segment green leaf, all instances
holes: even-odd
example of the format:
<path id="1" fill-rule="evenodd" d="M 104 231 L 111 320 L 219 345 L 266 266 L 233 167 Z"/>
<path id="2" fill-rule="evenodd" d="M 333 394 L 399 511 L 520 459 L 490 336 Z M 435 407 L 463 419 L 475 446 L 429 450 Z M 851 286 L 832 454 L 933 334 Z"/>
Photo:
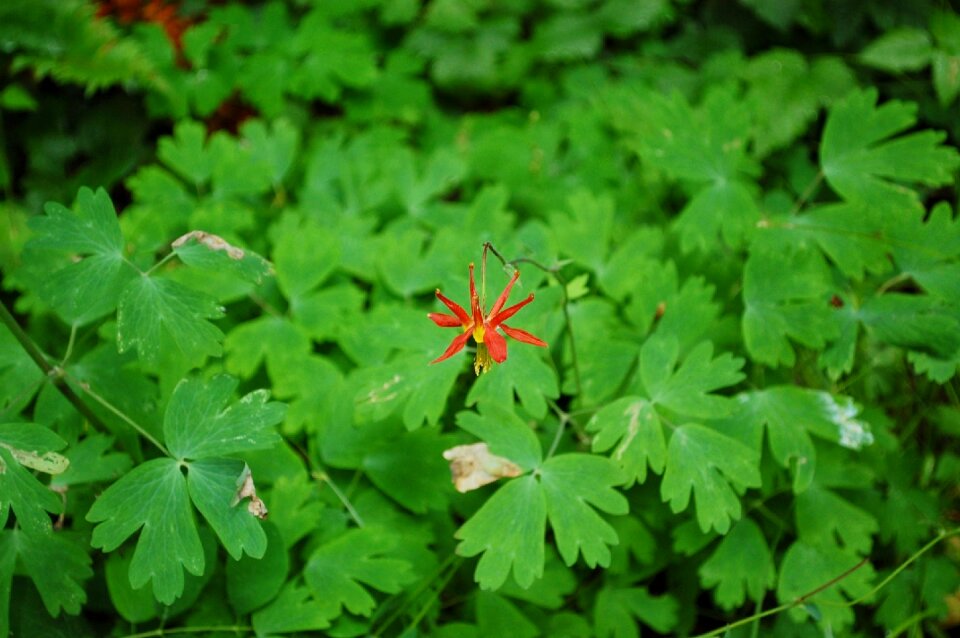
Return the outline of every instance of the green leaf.
<path id="1" fill-rule="evenodd" d="M 960 156 L 956 149 L 942 145 L 944 134 L 926 130 L 889 139 L 914 125 L 916 121 L 914 104 L 892 101 L 876 107 L 878 96 L 876 89 L 856 90 L 831 108 L 825 125 L 820 151 L 822 171 L 831 187 L 848 202 L 863 204 L 902 217 L 905 212 L 922 210 L 918 193 L 893 181 L 938 186 L 952 183 L 954 174 L 960 162 Z"/>
<path id="2" fill-rule="evenodd" d="M 729 90 L 710 91 L 700 106 L 694 110 L 677 91 L 668 97 L 652 91 L 618 96 L 621 102 L 611 104 L 615 126 L 625 129 L 631 143 L 645 162 L 662 169 L 674 178 L 694 182 L 693 195 L 677 220 L 683 248 L 686 253 L 694 248 L 711 250 L 718 234 L 731 246 L 739 247 L 759 218 L 759 210 L 746 177 L 756 173 L 756 167 L 745 151 L 751 126 L 750 114 L 741 100 Z"/>
<path id="3" fill-rule="evenodd" d="M 422 311 L 403 307 L 390 303 L 379 303 L 368 312 L 358 315 L 355 320 L 341 327 L 338 343 L 351 360 L 363 367 L 367 367 L 386 363 L 392 353 L 399 349 L 422 351 L 419 375 L 427 367 L 427 363 L 441 353 L 453 335 L 436 332 L 436 326 L 430 322 Z M 449 365 L 432 367 L 456 367 L 454 358 Z"/>
<path id="4" fill-rule="evenodd" d="M 0 513 L 5 520 L 7 509 L 11 507 L 17 518 L 17 523 L 26 533 L 33 534 L 45 533 L 52 529 L 48 513 L 59 513 L 62 509 L 62 504 L 58 496 L 44 485 L 22 465 L 24 457 L 28 460 L 45 455 L 63 447 L 65 443 L 53 432 L 39 425 L 23 423 L 0 424 Z"/>
<path id="5" fill-rule="evenodd" d="M 699 276 L 693 276 L 684 281 L 681 287 L 661 296 L 658 290 L 654 294 L 660 299 L 648 310 L 650 320 L 658 318 L 656 333 L 662 337 L 673 337 L 678 340 L 681 352 L 686 353 L 716 330 L 716 320 L 720 312 L 720 306 L 713 300 L 715 288 Z M 658 264 L 657 268 L 663 268 L 663 264 Z M 643 287 L 649 285 L 644 281 Z M 663 308 L 658 305 L 663 302 Z"/>
<path id="6" fill-rule="evenodd" d="M 198 459 L 230 455 L 245 451 L 269 448 L 280 440 L 274 427 L 284 419 L 285 405 L 269 401 L 269 391 L 257 390 L 228 405 L 237 384 L 236 380 L 228 375 L 218 375 L 207 382 L 199 379 L 184 379 L 176 387 L 168 405 L 164 420 L 164 435 L 171 452 L 177 459 Z"/>
<path id="7" fill-rule="evenodd" d="M 321 425 L 336 419 L 346 411 L 353 409 L 352 398 L 348 396 L 342 374 L 337 366 L 324 357 L 313 355 L 301 359 L 285 360 L 278 366 L 270 368 L 270 374 L 277 397 L 286 400 L 289 406 L 287 416 L 282 426 L 284 434 L 293 434 L 306 427 L 311 430 L 315 430 Z M 316 392 L 317 387 L 324 388 L 325 392 Z"/>
<path id="8" fill-rule="evenodd" d="M 804 214 L 789 218 L 790 225 L 812 236 L 823 251 L 844 274 L 856 280 L 862 280 L 865 272 L 882 273 L 890 269 L 888 244 L 881 240 L 883 233 L 883 219 L 861 205 L 843 203 L 820 206 Z"/>
<path id="9" fill-rule="evenodd" d="M 510 350 L 508 360 L 488 373 L 480 376 L 470 389 L 466 401 L 467 406 L 491 404 L 505 405 L 513 403 L 515 395 L 525 410 L 536 418 L 544 418 L 548 410 L 548 400 L 558 398 L 560 393 L 556 373 L 538 350 L 525 344 L 519 344 Z"/>
<path id="10" fill-rule="evenodd" d="M 0 329 L 0 409 L 15 412 L 29 404 L 36 392 L 41 386 L 45 377 L 43 373 L 4 324 Z"/>
<path id="11" fill-rule="evenodd" d="M 628 486 L 635 481 L 641 483 L 646 481 L 648 463 L 653 472 L 660 474 L 664 471 L 667 450 L 660 419 L 652 403 L 640 397 L 627 396 L 619 399 L 600 409 L 586 425 L 587 432 L 596 432 L 592 442 L 592 451 L 597 452 L 606 451 L 616 446 L 610 458 L 625 472 Z"/>
<path id="12" fill-rule="evenodd" d="M 753 393 L 748 400 L 757 410 L 768 426 L 768 432 L 774 457 L 785 466 L 792 457 L 802 458 L 809 450 L 807 444 L 801 440 L 806 437 L 796 434 L 799 427 L 823 439 L 850 449 L 857 450 L 874 442 L 869 423 L 857 418 L 860 410 L 850 397 L 839 395 L 835 396 L 825 392 L 793 386 L 773 386 L 759 393 Z"/>
<path id="13" fill-rule="evenodd" d="M 714 597 L 718 604 L 726 610 L 730 610 L 740 607 L 745 601 L 748 595 L 753 602 L 762 600 L 766 592 L 774 587 L 776 580 L 776 573 L 771 552 L 759 527 L 750 518 L 745 518 L 733 526 L 728 534 L 723 537 L 710 557 L 699 568 L 700 579 L 705 588 L 715 588 Z"/>
<path id="14" fill-rule="evenodd" d="M 668 447 L 666 468 L 661 485 L 661 496 L 665 502 L 669 500 L 671 510 L 676 514 L 688 508 L 691 489 L 696 497 L 696 514 L 701 530 L 705 532 L 713 528 L 723 535 L 730 527 L 731 519 L 736 520 L 741 517 L 741 507 L 736 491 L 741 492 L 747 487 L 760 487 L 759 458 L 756 452 L 735 440 L 701 425 L 687 424 L 674 429 Z"/>
<path id="15" fill-rule="evenodd" d="M 69 467 L 62 473 L 52 478 L 51 486 L 69 486 L 113 480 L 126 473 L 131 468 L 131 459 L 127 454 L 111 451 L 114 441 L 113 437 L 100 434 L 90 434 L 67 451 L 66 456 L 69 462 Z"/>
<path id="16" fill-rule="evenodd" d="M 743 74 L 747 87 L 744 97 L 753 120 L 753 137 L 751 149 L 757 157 L 766 158 L 775 150 L 794 147 L 798 138 L 808 130 L 819 114 L 820 107 L 844 96 L 855 86 L 855 78 L 852 71 L 838 57 L 813 57 L 792 49 L 774 48 L 744 60 Z M 765 0 L 771 4 L 780 4 L 775 1 Z"/>
<path id="17" fill-rule="evenodd" d="M 266 315 L 244 323 L 229 332 L 224 343 L 227 357 L 226 363 L 227 370 L 245 379 L 250 378 L 257 370 L 263 361 L 267 361 L 268 369 L 291 364 L 299 357 L 307 355 L 311 350 L 310 338 L 297 325 L 282 317 Z"/>
<path id="18" fill-rule="evenodd" d="M 351 379 L 352 385 L 357 388 L 355 396 L 357 422 L 381 421 L 402 408 L 402 420 L 407 429 L 413 430 L 422 426 L 425 422 L 430 425 L 436 424 L 444 412 L 448 396 L 452 390 L 461 370 L 455 365 L 439 365 L 429 366 L 427 357 L 418 354 L 397 357 L 389 363 L 374 367 L 358 368 Z"/>
<path id="19" fill-rule="evenodd" d="M 173 241 L 171 246 L 181 261 L 189 266 L 203 270 L 231 272 L 240 278 L 254 284 L 262 283 L 264 278 L 273 274 L 273 266 L 258 254 L 232 245 L 219 236 L 195 229 Z"/>
<path id="20" fill-rule="evenodd" d="M 213 154 L 206 144 L 206 131 L 201 123 L 185 120 L 175 125 L 173 137 L 161 137 L 158 143 L 158 156 L 161 161 L 176 172 L 181 177 L 195 186 L 200 187 L 207 183 L 211 177 L 215 161 Z"/>
<path id="21" fill-rule="evenodd" d="M 436 428 L 424 428 L 411 432 L 404 432 L 400 437 L 386 440 L 377 445 L 363 458 L 362 467 L 370 481 L 386 494 L 414 513 L 424 514 L 428 509 L 444 509 L 452 492 L 449 468 L 442 455 L 443 451 L 453 445 L 453 438 L 441 435 Z"/>
<path id="22" fill-rule="evenodd" d="M 158 601 L 169 605 L 182 594 L 184 585 L 183 567 L 196 576 L 204 572 L 204 554 L 190 505 L 186 479 L 181 470 L 181 464 L 173 459 L 162 458 L 149 461 L 133 469 L 100 495 L 88 512 L 86 519 L 98 524 L 93 531 L 90 545 L 111 552 L 138 530 L 142 528 L 129 570 L 130 584 L 136 589 L 152 581 L 153 589 Z"/>
<path id="23" fill-rule="evenodd" d="M 846 604 L 844 593 L 852 599 L 868 593 L 874 574 L 873 568 L 867 561 L 860 561 L 857 557 L 833 548 L 815 547 L 798 540 L 790 546 L 781 563 L 776 598 L 782 603 L 791 603 L 815 590 L 822 590 L 808 599 L 808 604 L 802 607 L 793 607 L 787 612 L 796 622 L 807 619 L 809 605 L 813 603 L 819 611 L 818 623 L 838 633 L 844 632 L 854 622 L 854 610 Z M 822 589 L 823 584 L 844 576 L 835 586 Z M 858 568 L 851 573 L 846 573 L 854 567 Z"/>
<path id="24" fill-rule="evenodd" d="M 621 588 L 607 585 L 598 593 L 594 608 L 594 619 L 597 638 L 638 638 L 640 634 L 636 624 L 638 620 L 660 633 L 667 634 L 676 628 L 679 621 L 679 604 L 672 595 L 657 596 L 650 594 L 646 588 L 637 587 Z"/>
<path id="25" fill-rule="evenodd" d="M 552 228 L 557 237 L 557 242 L 562 253 L 596 272 L 601 272 L 609 256 L 609 247 L 614 231 L 614 201 L 608 196 L 596 196 L 587 191 L 576 191 L 567 198 L 567 206 L 569 214 L 555 214 L 552 218 Z"/>
<path id="26" fill-rule="evenodd" d="M 878 532 L 878 522 L 872 515 L 829 490 L 815 486 L 796 497 L 796 516 L 797 532 L 800 539 L 811 546 L 831 548 L 842 546 L 848 553 L 861 554 L 869 554 L 872 546 L 872 536 Z M 835 539 L 841 540 L 839 545 Z"/>
<path id="27" fill-rule="evenodd" d="M 130 584 L 129 577 L 130 555 L 125 555 L 119 550 L 107 556 L 104 569 L 106 584 L 110 600 L 119 616 L 132 623 L 140 623 L 151 619 L 159 615 L 161 607 L 156 600 L 152 588 L 149 584 L 137 589 L 133 589 Z"/>
<path id="28" fill-rule="evenodd" d="M 898 266 L 932 295 L 951 302 L 960 296 L 960 221 L 956 220 L 949 205 L 943 203 L 935 205 L 927 219 L 920 215 L 910 218 L 890 229 L 891 243 L 890 249 Z"/>
<path id="29" fill-rule="evenodd" d="M 278 594 L 286 581 L 289 570 L 289 556 L 282 537 L 276 527 L 269 521 L 263 521 L 263 528 L 267 541 L 265 554 L 260 558 L 245 556 L 235 561 L 226 561 L 226 586 L 228 599 L 237 614 L 245 615 L 269 602 Z"/>
<path id="30" fill-rule="evenodd" d="M 123 253 L 124 243 L 115 210 L 108 194 L 102 188 L 94 192 L 84 186 L 78 191 L 74 212 L 59 204 L 51 202 L 45 206 L 46 215 L 32 218 L 30 225 L 36 233 L 27 249 L 52 250 L 70 257 L 67 265 L 53 272 L 38 284 L 41 297 L 48 301 L 67 322 L 83 324 L 111 312 L 116 308 L 122 289 L 135 276 L 136 270 L 126 260 Z M 43 259 L 49 263 L 46 256 L 36 255 L 35 260 Z"/>
<path id="31" fill-rule="evenodd" d="M 917 71 L 929 65 L 932 51 L 932 45 L 929 33 L 924 30 L 907 27 L 902 27 L 888 31 L 865 47 L 858 56 L 860 62 L 868 66 L 889 72 L 895 73 Z"/>
<path id="32" fill-rule="evenodd" d="M 894 293 L 888 293 L 867 299 L 859 310 L 858 317 L 878 341 L 927 353 L 940 358 L 951 358 L 960 352 L 960 319 L 956 315 L 956 304 L 951 304 L 931 296 Z"/>
<path id="33" fill-rule="evenodd" d="M 511 636 L 511 638 L 533 638 L 540 635 L 540 629 L 534 624 L 510 601 L 504 597 L 495 593 L 484 591 L 479 591 L 476 597 L 476 613 L 480 636 Z"/>
<path id="34" fill-rule="evenodd" d="M 593 58 L 603 44 L 603 32 L 601 24 L 594 15 L 572 11 L 556 13 L 536 25 L 531 43 L 540 58 L 553 62 L 570 62 Z"/>
<path id="35" fill-rule="evenodd" d="M 513 579 L 509 579 L 497 592 L 512 599 L 524 601 L 545 609 L 558 610 L 564 607 L 567 597 L 571 595 L 578 586 L 578 581 L 573 570 L 562 562 L 552 548 L 547 547 L 545 555 L 546 559 L 543 577 L 534 581 L 528 588 L 521 588 Z M 617 521 L 628 520 L 634 520 L 627 518 L 621 518 Z"/>
<path id="36" fill-rule="evenodd" d="M 140 276 L 131 281 L 124 289 L 119 301 L 117 320 L 117 334 L 118 346 L 121 353 L 135 348 L 140 358 L 149 365 L 155 365 L 171 356 L 178 357 L 191 366 L 199 366 L 207 356 L 220 356 L 223 333 L 215 326 L 205 320 L 223 317 L 223 310 L 212 298 L 169 279 L 146 276 Z"/>
<path id="37" fill-rule="evenodd" d="M 932 65 L 933 85 L 940 105 L 945 108 L 952 104 L 960 93 L 960 55 L 937 50 L 933 52 Z"/>
<path id="38" fill-rule="evenodd" d="M 811 391 L 791 386 L 778 386 L 745 395 L 747 408 L 754 413 L 759 424 L 766 424 L 769 446 L 775 460 L 783 467 L 791 469 L 794 477 L 793 489 L 796 494 L 808 489 L 816 471 L 816 451 L 807 430 L 824 435 L 822 420 L 824 403 L 820 395 Z"/>
<path id="39" fill-rule="evenodd" d="M 788 254 L 778 254 L 765 249 L 752 250 L 744 268 L 743 294 L 746 307 L 742 320 L 742 329 L 747 351 L 754 360 L 772 366 L 793 365 L 797 357 L 787 337 L 811 348 L 823 348 L 828 339 L 838 336 L 838 328 L 832 316 L 829 302 L 830 276 L 822 257 L 814 251 L 795 251 Z"/>
<path id="40" fill-rule="evenodd" d="M 407 299 L 417 294 L 435 290 L 441 282 L 439 269 L 435 260 L 430 258 L 425 250 L 431 234 L 419 228 L 406 226 L 405 220 L 390 229 L 379 238 L 380 247 L 377 251 L 377 263 L 380 277 L 389 290 L 401 297 Z"/>
<path id="41" fill-rule="evenodd" d="M 252 623 L 258 634 L 271 635 L 322 630 L 330 626 L 328 605 L 313 598 L 310 590 L 294 581 L 289 581 L 271 604 L 253 614 Z"/>
<path id="42" fill-rule="evenodd" d="M 541 465 L 542 453 L 541 444 L 529 426 L 510 409 L 501 405 L 491 404 L 483 407 L 481 413 L 466 411 L 458 412 L 456 416 L 457 425 L 487 443 L 492 453 L 509 459 L 525 470 L 531 470 Z"/>
<path id="43" fill-rule="evenodd" d="M 296 479 L 282 477 L 277 480 L 269 494 L 270 512 L 269 520 L 278 530 L 285 546 L 289 548 L 316 528 L 323 513 L 323 504 L 313 498 L 316 493 L 315 486 L 307 479 L 305 474 L 298 474 Z M 268 554 L 272 546 L 268 544 Z"/>
<path id="44" fill-rule="evenodd" d="M 249 510 L 240 500 L 239 495 L 245 475 L 245 465 L 243 461 L 228 459 L 207 459 L 191 461 L 188 465 L 187 486 L 191 500 L 210 525 L 234 560 L 239 560 L 245 553 L 254 558 L 262 558 L 266 550 L 267 539 L 256 514 Z"/>
<path id="45" fill-rule="evenodd" d="M 263 160 L 270 169 L 269 177 L 274 186 L 280 186 L 290 170 L 296 157 L 300 140 L 300 130 L 294 126 L 286 119 L 273 120 L 269 131 L 264 123 L 259 120 L 248 120 L 241 125 L 240 130 L 253 155 Z"/>
<path id="46" fill-rule="evenodd" d="M 641 352 L 640 363 L 640 375 L 652 403 L 663 406 L 679 414 L 697 418 L 722 416 L 733 410 L 729 399 L 707 394 L 714 390 L 737 383 L 745 377 L 740 371 L 744 361 L 726 352 L 713 360 L 713 344 L 708 341 L 701 342 L 688 354 L 681 365 L 674 371 L 679 354 L 679 342 L 673 337 L 654 337 L 647 340 Z"/>
<path id="47" fill-rule="evenodd" d="M 292 93 L 307 99 L 317 98 L 332 103 L 337 101 L 344 86 L 363 87 L 371 85 L 379 75 L 374 52 L 361 34 L 331 28 L 317 9 L 302 20 L 295 40 L 292 45 L 296 51 L 305 55 L 289 79 Z"/>
<path id="48" fill-rule="evenodd" d="M 8 636 L 10 629 L 10 620 L 9 607 L 13 576 L 16 565 L 17 552 L 15 547 L 13 534 L 5 531 L 0 531 L 0 635 Z"/>
<path id="49" fill-rule="evenodd" d="M 539 470 L 540 484 L 546 499 L 547 514 L 560 554 L 567 565 L 575 564 L 578 553 L 582 553 L 585 563 L 592 568 L 598 565 L 608 568 L 611 556 L 608 546 L 618 544 L 619 540 L 616 532 L 593 508 L 615 515 L 627 514 L 629 508 L 626 498 L 612 487 L 623 484 L 624 478 L 615 465 L 605 458 L 586 454 L 563 454 L 548 459 Z"/>
<path id="50" fill-rule="evenodd" d="M 586 405 L 602 404 L 613 397 L 635 366 L 640 347 L 636 339 L 623 334 L 623 321 L 612 304 L 597 297 L 588 297 L 571 305 L 570 312 L 576 344 L 583 393 L 577 398 Z M 575 382 L 575 376 L 570 372 L 566 373 L 562 390 L 568 394 L 575 394 L 581 389 Z"/>
<path id="51" fill-rule="evenodd" d="M 273 185 L 270 180 L 271 168 L 266 158 L 256 154 L 251 144 L 246 140 L 239 140 L 223 131 L 219 131 L 210 138 L 210 151 L 215 159 L 211 181 L 213 185 L 211 197 L 223 201 L 253 197 L 269 193 Z"/>
<path id="52" fill-rule="evenodd" d="M 720 179 L 697 193 L 682 210 L 676 226 L 681 236 L 681 246 L 685 253 L 695 249 L 706 252 L 713 250 L 718 236 L 722 237 L 728 246 L 739 246 L 755 226 L 760 217 L 760 210 L 748 183 L 741 181 L 728 181 Z"/>
<path id="53" fill-rule="evenodd" d="M 49 429 L 38 425 L 22 423 L 12 423 L 8 424 L 0 424 L 0 447 L 6 448 L 20 465 L 41 472 L 54 475 L 63 473 L 69 465 L 67 458 L 53 451 L 61 449 L 66 446 L 66 442 Z"/>
<path id="54" fill-rule="evenodd" d="M 24 530 L 16 530 L 9 532 L 13 538 L 13 547 L 26 571 L 37 587 L 48 613 L 52 616 L 58 616 L 62 608 L 66 613 L 77 615 L 88 598 L 81 582 L 92 577 L 91 560 L 82 545 L 65 536 L 63 532 L 55 532 L 29 533 Z"/>
<path id="55" fill-rule="evenodd" d="M 522 587 L 528 587 L 543 574 L 544 560 L 544 539 L 547 514 L 546 497 L 536 479 L 529 475 L 511 480 L 502 487 L 456 532 L 455 537 L 461 541 L 456 550 L 459 555 L 469 557 L 482 553 L 475 572 L 475 579 L 483 590 L 494 590 L 503 585 L 512 570 L 514 579 Z"/>
<path id="56" fill-rule="evenodd" d="M 388 593 L 396 593 L 412 580 L 411 566 L 407 561 L 387 556 L 396 543 L 396 536 L 383 531 L 368 527 L 363 529 L 354 529 L 319 547 L 311 554 L 304 568 L 304 578 L 315 599 L 320 605 L 328 620 L 338 617 L 344 608 L 354 614 L 369 616 L 375 607 L 375 600 L 364 586 Z"/>
<path id="57" fill-rule="evenodd" d="M 312 339 L 319 342 L 333 341 L 338 339 L 344 326 L 348 326 L 357 321 L 366 300 L 366 295 L 351 283 L 327 287 L 295 299 L 291 300 L 291 312 L 295 322 L 307 331 Z"/>
<path id="58" fill-rule="evenodd" d="M 277 282 L 285 296 L 294 303 L 307 293 L 324 283 L 340 264 L 341 247 L 336 234 L 329 228 L 296 215 L 287 214 L 270 230 L 273 243 L 272 256 L 276 270 Z"/>
<path id="59" fill-rule="evenodd" d="M 408 213 L 415 217 L 422 217 L 429 202 L 452 189 L 461 181 L 465 172 L 465 167 L 461 158 L 452 149 L 441 147 L 426 157 L 421 176 L 415 173 L 416 159 L 412 153 L 400 153 L 396 159 L 396 179 L 398 195 Z"/>

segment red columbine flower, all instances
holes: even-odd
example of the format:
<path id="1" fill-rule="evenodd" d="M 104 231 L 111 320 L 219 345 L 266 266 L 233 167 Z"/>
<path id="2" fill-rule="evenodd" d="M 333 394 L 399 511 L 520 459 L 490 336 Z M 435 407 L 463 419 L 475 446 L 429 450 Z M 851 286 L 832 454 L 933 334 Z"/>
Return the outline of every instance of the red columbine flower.
<path id="1" fill-rule="evenodd" d="M 477 293 L 474 278 L 474 264 L 469 264 L 469 276 L 471 311 L 469 315 L 460 305 L 446 297 L 437 288 L 436 295 L 456 316 L 439 313 L 429 313 L 428 317 L 440 327 L 462 327 L 463 333 L 455 338 L 443 354 L 431 363 L 436 363 L 449 358 L 464 348 L 471 335 L 477 344 L 477 350 L 474 366 L 476 374 L 489 371 L 493 362 L 501 363 L 507 359 L 506 339 L 497 331 L 500 329 L 509 336 L 521 342 L 543 347 L 548 346 L 544 341 L 521 329 L 511 328 L 503 323 L 535 298 L 532 293 L 524 300 L 508 308 L 502 309 L 514 284 L 519 277 L 519 270 L 515 272 L 489 313 L 485 317 Z"/>

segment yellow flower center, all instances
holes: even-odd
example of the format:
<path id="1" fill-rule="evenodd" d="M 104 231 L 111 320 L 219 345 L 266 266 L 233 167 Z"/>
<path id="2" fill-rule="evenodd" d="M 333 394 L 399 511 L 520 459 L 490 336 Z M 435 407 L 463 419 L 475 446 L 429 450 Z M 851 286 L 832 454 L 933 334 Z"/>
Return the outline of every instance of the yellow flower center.
<path id="1" fill-rule="evenodd" d="M 484 343 L 485 330 L 482 323 L 476 325 L 473 330 L 473 337 L 478 346 Z"/>

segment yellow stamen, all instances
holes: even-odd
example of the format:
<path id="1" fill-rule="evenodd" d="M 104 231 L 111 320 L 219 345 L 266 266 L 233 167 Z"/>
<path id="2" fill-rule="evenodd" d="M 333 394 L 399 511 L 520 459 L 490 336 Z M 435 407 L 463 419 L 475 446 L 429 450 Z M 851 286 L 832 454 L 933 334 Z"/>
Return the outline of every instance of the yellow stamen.
<path id="1" fill-rule="evenodd" d="M 475 374 L 478 376 L 483 372 L 484 373 L 488 372 L 492 369 L 494 362 L 485 344 L 478 342 L 474 365 Z"/>
<path id="2" fill-rule="evenodd" d="M 482 324 L 477 324 L 473 330 L 473 337 L 475 341 L 478 345 L 484 343 L 485 330 Z"/>

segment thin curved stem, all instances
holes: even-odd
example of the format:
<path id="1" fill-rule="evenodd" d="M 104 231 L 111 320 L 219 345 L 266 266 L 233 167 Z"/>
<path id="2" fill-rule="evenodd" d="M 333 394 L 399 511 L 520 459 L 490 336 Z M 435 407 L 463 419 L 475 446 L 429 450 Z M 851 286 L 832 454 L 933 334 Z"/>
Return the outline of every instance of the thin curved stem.
<path id="1" fill-rule="evenodd" d="M 190 634 L 194 633 L 203 634 L 219 632 L 232 632 L 238 635 L 245 635 L 254 631 L 251 626 L 234 625 L 232 626 L 196 626 L 169 628 L 160 628 L 148 631 L 123 636 L 122 638 L 152 638 L 180 634 Z"/>
<path id="2" fill-rule="evenodd" d="M 852 606 L 861 603 L 874 595 L 893 580 L 893 579 L 924 554 L 940 542 L 949 537 L 960 535 L 960 527 L 955 529 L 942 532 L 918 550 L 902 563 L 877 585 L 873 589 L 857 598 L 844 604 L 843 606 Z"/>
<path id="3" fill-rule="evenodd" d="M 177 253 L 172 250 L 169 253 L 157 262 L 146 271 L 141 273 L 144 276 L 151 276 L 154 272 L 160 268 L 173 258 L 177 256 Z"/>
<path id="4" fill-rule="evenodd" d="M 438 584 L 435 594 L 425 602 L 418 612 L 413 617 L 403 633 L 407 635 L 408 631 L 417 627 L 429 610 L 431 605 L 445 588 L 456 573 L 463 561 L 458 561 L 453 563 L 451 567 Z"/>
<path id="5" fill-rule="evenodd" d="M 329 486 L 331 490 L 347 511 L 358 527 L 362 528 L 365 524 L 361 517 L 348 498 L 327 473 L 323 471 L 314 471 L 312 475 L 314 479 L 321 483 Z"/>
<path id="6" fill-rule="evenodd" d="M 166 447 L 145 428 L 139 424 L 121 410 L 90 388 L 89 384 L 72 378 L 68 373 L 62 372 L 63 377 L 69 377 L 89 396 L 103 407 L 123 421 L 135 430 L 168 457 L 172 457 L 172 455 Z"/>
<path id="7" fill-rule="evenodd" d="M 807 202 L 813 195 L 825 177 L 824 173 L 820 170 L 807 186 L 796 201 L 790 212 L 791 216 L 796 214 L 805 206 Z"/>
<path id="8" fill-rule="evenodd" d="M 774 615 L 791 608 L 801 605 L 814 596 L 835 585 L 866 565 L 869 559 L 864 558 L 854 566 L 823 584 L 789 602 L 728 624 L 714 630 L 694 636 L 693 638 L 708 638 L 721 635 L 735 628 L 749 624 L 766 617 Z"/>
<path id="9" fill-rule="evenodd" d="M 24 331 L 4 303 L 0 302 L 0 320 L 10 331 L 24 350 L 60 392 L 86 420 L 100 430 L 108 429 L 102 421 L 67 383 L 62 368 L 53 366 L 31 337 Z"/>
<path id="10" fill-rule="evenodd" d="M 858 563 L 838 576 L 790 602 L 754 615 L 747 617 L 706 633 L 696 635 L 692 638 L 709 638 L 723 634 L 730 630 L 781 612 L 804 603 L 817 594 L 837 584 L 868 563 L 869 558 L 865 557 Z M 886 586 L 903 571 L 927 552 L 939 543 L 949 537 L 960 535 L 960 528 L 943 531 L 915 552 L 872 589 L 855 599 L 841 603 L 833 603 L 824 600 L 821 604 L 838 607 L 852 607 L 869 599 Z"/>
<path id="11" fill-rule="evenodd" d="M 394 623 L 397 619 L 401 617 L 420 595 L 432 585 L 436 579 L 441 578 L 444 580 L 449 580 L 444 576 L 444 572 L 450 569 L 455 572 L 459 567 L 459 563 L 464 559 L 454 553 L 450 553 L 447 557 L 434 572 L 430 578 L 424 580 L 419 586 L 409 593 L 404 602 L 398 607 L 377 627 L 369 632 L 371 636 L 378 636 Z M 371 622 L 376 622 L 377 619 L 376 614 Z"/>
<path id="12" fill-rule="evenodd" d="M 558 415 L 558 425 L 552 441 L 545 458 L 548 459 L 552 457 L 560 443 L 563 434 L 566 428 L 566 424 L 570 421 L 569 416 L 561 412 Z"/>

